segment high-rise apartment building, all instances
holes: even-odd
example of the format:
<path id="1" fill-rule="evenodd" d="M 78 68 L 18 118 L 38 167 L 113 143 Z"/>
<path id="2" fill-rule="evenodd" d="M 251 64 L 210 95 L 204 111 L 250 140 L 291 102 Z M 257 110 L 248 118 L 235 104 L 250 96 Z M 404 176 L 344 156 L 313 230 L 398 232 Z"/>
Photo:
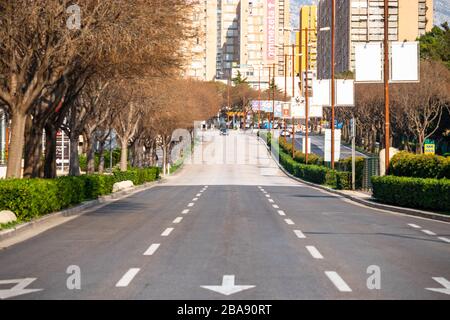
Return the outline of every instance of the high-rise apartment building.
<path id="1" fill-rule="evenodd" d="M 289 18 L 289 0 L 208 0 L 199 2 L 194 19 L 194 23 L 201 31 L 202 35 L 192 47 L 193 52 L 191 64 L 187 72 L 189 76 L 204 80 L 225 79 L 235 76 L 238 71 L 255 87 L 261 74 L 262 81 L 267 81 L 269 72 L 267 66 L 275 64 L 277 66 L 276 75 L 284 76 L 284 54 L 289 49 L 282 47 L 289 42 L 290 34 L 288 29 L 290 25 Z"/>
<path id="2" fill-rule="evenodd" d="M 335 37 L 335 45 L 336 73 L 354 71 L 355 43 L 379 42 L 384 40 L 384 0 L 341 0 L 336 2 Z M 413 41 L 433 27 L 433 0 L 389 0 L 389 41 Z M 331 68 L 331 34 L 330 30 L 318 31 L 318 78 L 330 78 Z M 331 0 L 319 0 L 318 9 L 318 29 L 330 27 L 331 23 Z"/>
<path id="3" fill-rule="evenodd" d="M 296 54 L 302 53 L 302 56 L 300 57 L 302 66 L 302 71 L 305 71 L 306 67 L 306 55 L 308 52 L 308 70 L 316 70 L 317 66 L 317 6 L 313 5 L 309 6 L 302 6 L 300 9 L 300 23 L 299 23 L 301 31 L 296 33 Z M 300 68 L 298 61 L 299 59 L 295 59 L 295 72 L 299 74 Z M 308 40 L 308 43 L 305 41 Z"/>

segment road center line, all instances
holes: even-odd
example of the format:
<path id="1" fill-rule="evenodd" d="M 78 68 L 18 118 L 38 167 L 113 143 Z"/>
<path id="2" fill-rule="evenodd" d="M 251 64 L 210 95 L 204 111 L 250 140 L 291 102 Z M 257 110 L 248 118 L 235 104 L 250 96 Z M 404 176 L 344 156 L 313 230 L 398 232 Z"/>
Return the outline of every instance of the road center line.
<path id="1" fill-rule="evenodd" d="M 120 280 L 116 283 L 116 287 L 127 287 L 140 270 L 140 268 L 131 268 L 126 272 Z"/>
<path id="2" fill-rule="evenodd" d="M 415 224 L 408 224 L 408 226 L 409 226 L 416 229 L 421 229 L 421 227 Z"/>
<path id="3" fill-rule="evenodd" d="M 323 259 L 323 257 L 320 252 L 319 252 L 315 246 L 306 246 L 306 248 L 312 256 L 313 258 L 318 259 Z"/>
<path id="4" fill-rule="evenodd" d="M 294 225 L 295 223 L 290 219 L 285 219 L 285 222 L 289 225 Z"/>
<path id="5" fill-rule="evenodd" d="M 351 292 L 352 290 L 339 275 L 337 272 L 333 271 L 325 271 L 325 273 L 327 276 L 336 287 L 339 291 L 344 292 Z"/>
<path id="6" fill-rule="evenodd" d="M 434 236 L 437 235 L 433 232 L 429 230 L 420 230 L 423 232 L 428 235 Z"/>
<path id="7" fill-rule="evenodd" d="M 285 212 L 282 210 L 278 210 L 278 214 L 281 216 L 286 216 Z"/>
<path id="8" fill-rule="evenodd" d="M 163 236 L 167 236 L 172 232 L 174 228 L 166 228 L 162 234 L 160 235 Z"/>
<path id="9" fill-rule="evenodd" d="M 186 209 L 182 211 L 182 214 L 187 214 L 189 211 L 189 209 Z"/>
<path id="10" fill-rule="evenodd" d="M 294 232 L 298 238 L 302 239 L 306 238 L 306 237 L 301 230 L 294 230 Z"/>
<path id="11" fill-rule="evenodd" d="M 183 217 L 177 217 L 177 218 L 173 220 L 173 223 L 177 224 L 181 222 L 183 219 Z"/>
<path id="12" fill-rule="evenodd" d="M 155 244 L 150 245 L 150 246 L 145 252 L 143 255 L 148 256 L 150 256 L 154 254 L 159 247 L 161 245 L 159 244 L 153 243 Z"/>

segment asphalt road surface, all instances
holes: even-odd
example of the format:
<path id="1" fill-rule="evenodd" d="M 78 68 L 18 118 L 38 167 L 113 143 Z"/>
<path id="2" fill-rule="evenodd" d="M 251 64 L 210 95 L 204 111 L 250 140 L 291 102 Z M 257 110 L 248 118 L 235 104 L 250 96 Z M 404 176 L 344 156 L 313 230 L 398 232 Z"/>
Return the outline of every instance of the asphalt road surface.
<path id="1" fill-rule="evenodd" d="M 204 148 L 193 163 L 187 165 L 179 172 L 152 188 L 115 202 L 46 231 L 27 240 L 0 250 L 0 297 L 11 299 L 390 299 L 449 299 L 450 261 L 450 224 L 385 212 L 357 205 L 341 197 L 293 181 L 282 173 L 254 135 L 233 132 L 227 137 L 220 137 L 215 133 L 207 133 Z"/>

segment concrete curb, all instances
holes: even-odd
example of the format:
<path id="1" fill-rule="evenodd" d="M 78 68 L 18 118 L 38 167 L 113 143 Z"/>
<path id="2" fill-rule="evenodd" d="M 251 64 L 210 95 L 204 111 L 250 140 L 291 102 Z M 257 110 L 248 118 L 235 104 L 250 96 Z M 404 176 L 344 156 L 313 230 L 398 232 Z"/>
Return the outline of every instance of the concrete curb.
<path id="1" fill-rule="evenodd" d="M 294 176 L 287 171 L 273 156 L 268 146 L 264 140 L 260 137 L 257 138 L 262 141 L 270 154 L 272 158 L 277 164 L 280 169 L 290 178 L 297 181 L 302 183 L 328 192 L 334 194 L 344 197 L 350 200 L 368 207 L 414 216 L 434 220 L 446 222 L 450 222 L 450 215 L 445 215 L 432 212 L 428 211 L 419 210 L 410 208 L 400 207 L 384 204 L 378 202 L 373 198 L 367 200 L 347 194 L 338 190 L 333 189 L 325 186 L 306 181 Z"/>
<path id="2" fill-rule="evenodd" d="M 58 212 L 51 213 L 28 222 L 18 225 L 13 228 L 0 231 L 0 241 L 16 236 L 24 232 L 44 224 L 61 217 L 81 216 L 89 212 L 93 209 L 97 209 L 105 205 L 124 198 L 139 192 L 152 188 L 157 185 L 162 183 L 162 179 L 155 181 L 142 184 L 143 185 L 136 186 L 127 190 L 120 191 L 106 196 L 102 196 L 97 199 L 86 201 L 78 205 L 63 210 Z"/>

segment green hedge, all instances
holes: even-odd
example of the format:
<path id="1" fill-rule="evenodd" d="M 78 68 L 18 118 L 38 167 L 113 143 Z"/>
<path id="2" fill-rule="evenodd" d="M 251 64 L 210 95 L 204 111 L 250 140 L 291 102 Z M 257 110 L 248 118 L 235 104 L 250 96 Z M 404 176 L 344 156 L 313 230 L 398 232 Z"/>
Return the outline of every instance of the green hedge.
<path id="1" fill-rule="evenodd" d="M 399 152 L 392 158 L 388 171 L 390 175 L 407 177 L 426 178 L 435 178 L 439 179 L 444 178 L 450 179 L 450 158 L 433 155 L 418 155 L 406 152 Z"/>
<path id="2" fill-rule="evenodd" d="M 389 176 L 382 177 L 372 177 L 373 191 L 373 196 L 381 202 L 389 204 L 414 208 L 429 209 L 442 211 L 450 213 L 450 179 L 429 179 Z"/>
<path id="3" fill-rule="evenodd" d="M 291 156 L 286 153 L 285 151 L 280 148 L 279 153 L 280 164 L 290 173 L 295 176 L 306 181 L 329 186 L 336 189 L 351 189 L 351 173 L 347 172 L 341 172 L 330 169 L 324 166 L 309 164 L 303 164 L 293 160 Z"/>
<path id="4" fill-rule="evenodd" d="M 14 212 L 20 221 L 27 221 L 39 216 L 64 209 L 72 205 L 78 204 L 85 200 L 95 199 L 100 196 L 112 193 L 114 183 L 126 180 L 132 180 L 135 185 L 139 185 L 148 182 L 153 181 L 159 178 L 159 168 L 148 168 L 146 169 L 135 169 L 125 172 L 116 172 L 112 175 L 84 175 L 76 177 L 61 177 L 54 179 L 14 179 L 0 180 L 0 210 L 10 210 Z"/>

